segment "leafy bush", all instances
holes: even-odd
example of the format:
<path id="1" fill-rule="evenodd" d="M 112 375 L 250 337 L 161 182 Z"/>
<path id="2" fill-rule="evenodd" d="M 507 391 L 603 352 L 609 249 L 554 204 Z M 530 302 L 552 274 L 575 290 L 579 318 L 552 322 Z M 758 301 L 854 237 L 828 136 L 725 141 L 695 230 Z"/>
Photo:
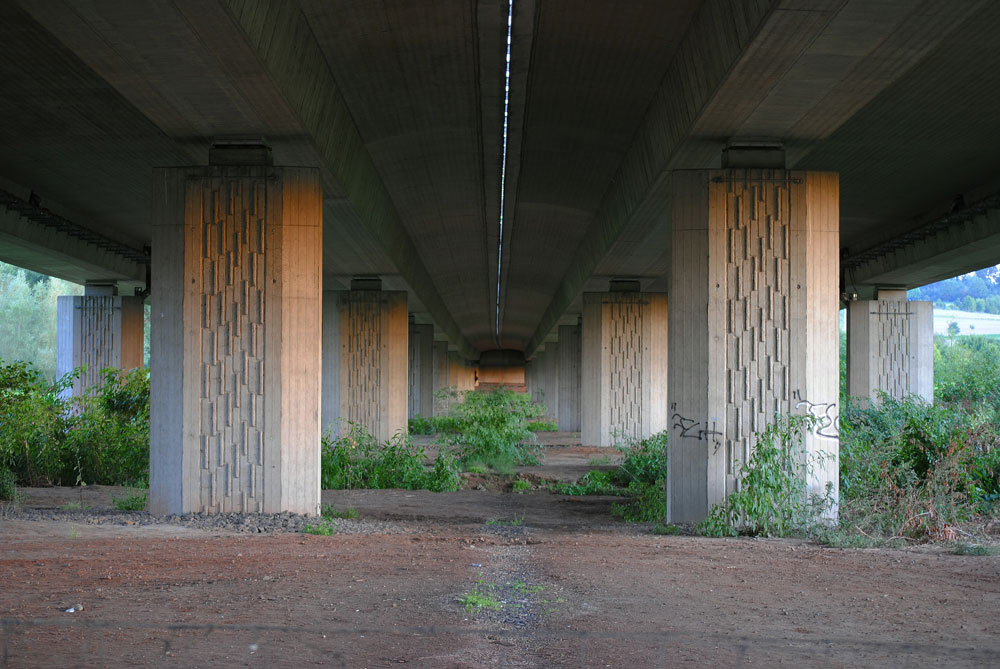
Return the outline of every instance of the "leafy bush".
<path id="1" fill-rule="evenodd" d="M 7 501 L 13 501 L 17 499 L 18 493 L 16 484 L 17 480 L 13 472 L 5 467 L 0 467 L 0 500 Z"/>
<path id="2" fill-rule="evenodd" d="M 69 391 L 82 370 L 77 370 L 50 384 L 34 369 L 23 362 L 0 364 L 0 467 L 7 467 L 23 485 L 50 485 L 88 483 L 119 485 L 144 485 L 148 480 L 149 454 L 149 378 L 147 370 L 139 369 L 125 374 L 113 369 L 103 370 L 100 383 L 78 398 L 69 397 Z"/>
<path id="3" fill-rule="evenodd" d="M 37 370 L 21 361 L 10 364 L 0 363 L 0 466 L 9 469 L 23 485 L 47 485 L 59 483 L 69 468 L 64 451 L 65 436 L 68 428 L 68 410 L 60 395 L 73 384 L 73 376 L 68 376 L 50 385 Z"/>
<path id="4" fill-rule="evenodd" d="M 141 511 L 145 510 L 147 502 L 147 492 L 144 490 L 134 490 L 129 492 L 125 497 L 119 498 L 115 496 L 112 497 L 112 503 L 115 508 L 121 511 Z"/>
<path id="5" fill-rule="evenodd" d="M 428 471 L 425 466 L 426 454 L 422 448 L 414 446 L 404 434 L 398 433 L 382 444 L 362 426 L 354 423 L 348 423 L 348 431 L 341 436 L 334 438 L 327 434 L 322 437 L 321 460 L 321 482 L 324 489 L 388 488 L 425 489 L 436 491 L 456 490 L 460 479 L 453 457 L 443 452 L 439 454 L 432 469 Z"/>
<path id="6" fill-rule="evenodd" d="M 137 369 L 127 372 L 109 368 L 102 371 L 102 383 L 92 388 L 75 402 L 76 415 L 72 420 L 66 439 L 66 447 L 75 467 L 79 482 L 148 487 L 149 463 L 149 374 L 147 369 Z"/>
<path id="7" fill-rule="evenodd" d="M 528 423 L 528 429 L 534 432 L 549 432 L 558 431 L 558 423 L 549 419 L 540 419 L 538 420 L 533 420 Z"/>
<path id="8" fill-rule="evenodd" d="M 974 513 L 992 513 L 1000 496 L 1000 425 L 996 411 L 982 403 L 976 412 L 969 412 L 960 405 L 929 404 L 915 397 L 900 401 L 884 395 L 869 408 L 849 404 L 841 418 L 841 526 L 875 537 L 916 539 L 949 537 L 951 525 L 970 519 Z"/>
<path id="9" fill-rule="evenodd" d="M 786 536 L 808 530 L 827 507 L 829 500 L 808 499 L 807 490 L 807 478 L 810 468 L 819 463 L 809 462 L 802 444 L 805 432 L 813 426 L 815 420 L 811 416 L 777 415 L 774 422 L 757 435 L 756 444 L 748 460 L 737 470 L 738 488 L 721 503 L 714 506 L 699 528 L 707 536 L 735 536 L 742 534 L 765 536 Z"/>
<path id="10" fill-rule="evenodd" d="M 950 404 L 960 404 L 967 409 L 983 403 L 1000 410 L 1000 341 L 982 337 L 962 337 L 949 342 L 942 337 L 936 337 L 934 355 L 935 396 L 939 401 Z"/>
<path id="11" fill-rule="evenodd" d="M 626 494 L 625 489 L 618 484 L 617 472 L 604 470 L 591 470 L 576 483 L 555 483 L 550 485 L 550 490 L 558 494 L 567 495 L 614 495 L 618 496 Z"/>
<path id="12" fill-rule="evenodd" d="M 515 465 L 539 465 L 537 438 L 528 427 L 530 421 L 544 414 L 546 410 L 544 406 L 532 403 L 530 396 L 501 387 L 492 391 L 466 391 L 461 394 L 461 401 L 452 406 L 451 415 L 456 421 L 457 431 L 449 435 L 448 440 L 462 464 L 479 463 L 487 465 L 494 469 L 509 470 Z"/>
<path id="13" fill-rule="evenodd" d="M 435 427 L 432 420 L 418 415 L 408 420 L 408 430 L 409 434 L 418 435 L 432 435 L 435 431 Z"/>
<path id="14" fill-rule="evenodd" d="M 612 505 L 612 513 L 623 518 L 627 522 L 648 522 L 663 521 L 666 516 L 666 489 L 668 432 L 664 431 L 641 440 L 627 440 L 615 447 L 624 454 L 623 461 L 615 472 L 615 479 L 621 485 L 625 486 L 625 495 L 631 498 L 628 502 Z"/>

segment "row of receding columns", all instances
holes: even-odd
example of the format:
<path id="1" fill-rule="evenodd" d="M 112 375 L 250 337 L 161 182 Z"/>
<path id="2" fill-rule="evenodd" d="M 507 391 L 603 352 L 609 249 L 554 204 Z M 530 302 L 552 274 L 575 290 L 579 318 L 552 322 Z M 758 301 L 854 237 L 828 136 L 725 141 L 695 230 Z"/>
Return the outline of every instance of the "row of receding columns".
<path id="1" fill-rule="evenodd" d="M 156 513 L 198 511 L 317 512 L 319 501 L 319 439 L 321 429 L 342 419 L 362 424 L 382 440 L 405 425 L 407 417 L 440 412 L 435 389 L 476 387 L 476 368 L 434 339 L 431 327 L 408 322 L 405 294 L 361 282 L 348 291 L 321 291 L 322 197 L 315 169 L 273 167 L 259 148 L 214 149 L 209 167 L 157 170 L 154 182 L 152 357 L 151 508 Z M 634 285 L 616 285 L 607 293 L 585 293 L 581 324 L 559 326 L 557 339 L 527 365 L 528 390 L 546 402 L 562 430 L 581 430 L 584 444 L 602 445 L 670 430 L 668 496 L 671 521 L 697 520 L 736 487 L 735 473 L 753 447 L 753 438 L 778 413 L 812 413 L 818 421 L 805 442 L 810 455 L 826 458 L 813 468 L 812 491 L 837 490 L 839 245 L 838 181 L 835 174 L 751 169 L 675 172 L 672 199 L 671 281 L 669 294 L 639 292 Z M 913 391 L 928 396 L 928 309 L 896 293 L 881 293 L 875 301 L 853 303 L 850 308 L 852 393 L 867 395 L 879 387 L 899 396 Z M 60 321 L 73 322 L 72 332 L 115 332 L 115 313 L 129 312 L 114 295 L 89 295 L 60 304 Z M 99 344 L 73 343 L 73 363 Z M 108 364 L 128 366 L 127 355 Z"/>

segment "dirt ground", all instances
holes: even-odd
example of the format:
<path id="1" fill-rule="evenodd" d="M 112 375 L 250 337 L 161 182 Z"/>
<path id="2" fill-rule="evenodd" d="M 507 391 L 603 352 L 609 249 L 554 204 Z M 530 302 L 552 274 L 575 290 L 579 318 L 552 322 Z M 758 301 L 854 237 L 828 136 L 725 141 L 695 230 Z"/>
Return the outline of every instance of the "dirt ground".
<path id="1" fill-rule="evenodd" d="M 649 526 L 624 524 L 610 515 L 611 497 L 563 497 L 540 489 L 517 494 L 483 484 L 484 489 L 441 494 L 418 491 L 324 491 L 323 500 L 339 509 L 356 508 L 361 518 L 339 522 L 353 532 L 322 536 L 289 533 L 239 534 L 169 525 L 121 525 L 62 520 L 0 519 L 0 666 L 339 666 L 516 667 L 821 666 L 1000 666 L 1000 556 L 955 556 L 942 547 L 901 550 L 843 550 L 786 540 L 723 540 L 651 534 Z M 82 498 L 78 489 L 28 489 L 27 507 L 60 508 L 75 503 L 103 515 L 119 488 L 89 487 Z M 599 454 L 565 444 L 551 448 L 547 460 L 558 478 L 579 476 Z M 496 600 L 499 610 L 468 612 L 458 600 L 471 592 Z M 544 467 L 531 476 L 548 477 Z"/>

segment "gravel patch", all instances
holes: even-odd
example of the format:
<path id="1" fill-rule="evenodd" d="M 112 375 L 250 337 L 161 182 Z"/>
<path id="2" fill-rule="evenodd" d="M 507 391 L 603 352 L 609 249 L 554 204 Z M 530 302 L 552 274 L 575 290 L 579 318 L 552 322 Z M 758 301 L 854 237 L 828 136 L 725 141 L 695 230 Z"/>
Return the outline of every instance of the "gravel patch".
<path id="1" fill-rule="evenodd" d="M 21 520 L 74 522 L 84 524 L 122 526 L 148 526 L 165 525 L 180 526 L 209 531 L 258 534 L 282 533 L 287 532 L 302 533 L 307 525 L 324 522 L 333 528 L 335 534 L 400 534 L 414 531 L 401 524 L 360 519 L 325 519 L 321 521 L 318 517 L 287 513 L 262 514 L 250 513 L 218 513 L 210 514 L 194 513 L 178 515 L 154 516 L 146 512 L 107 510 L 88 510 L 38 509 L 25 507 L 17 510 L 7 510 L 2 517 Z"/>

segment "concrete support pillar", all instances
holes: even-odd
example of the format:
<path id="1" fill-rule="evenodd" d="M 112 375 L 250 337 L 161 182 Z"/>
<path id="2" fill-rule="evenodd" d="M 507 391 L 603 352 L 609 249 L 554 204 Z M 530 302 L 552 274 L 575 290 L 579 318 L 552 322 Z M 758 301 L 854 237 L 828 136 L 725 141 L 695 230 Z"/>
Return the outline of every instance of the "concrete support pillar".
<path id="1" fill-rule="evenodd" d="M 150 507 L 153 514 L 196 512 L 319 512 L 319 486 L 322 196 L 318 169 L 271 167 L 266 147 L 213 150 L 208 167 L 156 169 L 153 181 L 153 290 L 151 384 L 151 464 Z"/>
<path id="2" fill-rule="evenodd" d="M 926 301 L 907 301 L 906 290 L 879 290 L 877 299 L 851 302 L 848 307 L 848 394 L 864 401 L 877 398 L 877 391 L 883 391 L 893 398 L 901 399 L 914 394 L 933 403 L 933 303 Z"/>
<path id="3" fill-rule="evenodd" d="M 409 354 L 408 401 L 408 416 L 412 418 L 418 416 L 429 417 L 433 415 L 434 398 L 433 335 L 433 326 L 410 323 L 409 328 Z"/>
<path id="4" fill-rule="evenodd" d="M 725 169 L 673 173 L 669 357 L 670 449 L 668 480 L 668 515 L 671 522 L 698 522 L 735 487 L 735 472 L 753 450 L 755 437 L 778 413 L 809 412 L 819 418 L 817 428 L 805 438 L 809 457 L 827 456 L 814 466 L 809 492 L 823 494 L 829 484 L 835 500 L 837 491 L 839 351 L 838 319 L 839 183 L 837 174 L 757 169 Z"/>
<path id="5" fill-rule="evenodd" d="M 610 446 L 622 438 L 642 439 L 667 428 L 667 295 L 662 293 L 608 292 L 609 293 L 583 293 L 582 355 L 582 444 L 594 446 Z"/>
<path id="6" fill-rule="evenodd" d="M 536 353 L 533 359 L 527 363 L 528 391 L 531 395 L 533 402 L 545 404 L 547 411 L 547 417 L 558 422 L 560 382 L 559 365 L 560 360 L 559 351 L 559 342 L 545 342 L 544 349 Z"/>
<path id="7" fill-rule="evenodd" d="M 408 329 L 407 296 L 405 291 L 352 290 L 350 291 L 324 291 L 323 426 L 335 433 L 348 421 L 364 426 L 380 441 L 388 440 L 397 432 L 406 430 L 408 410 Z"/>
<path id="8" fill-rule="evenodd" d="M 126 370 L 142 367 L 144 326 L 142 297 L 115 296 L 110 289 L 106 294 L 94 294 L 88 285 L 84 296 L 59 296 L 57 302 L 57 373 L 60 377 L 81 366 L 86 367 L 82 375 L 74 381 L 72 395 L 81 396 L 86 389 L 100 382 L 102 369 L 110 367 Z"/>
<path id="9" fill-rule="evenodd" d="M 433 341 L 433 348 L 434 393 L 435 395 L 433 406 L 433 415 L 443 415 L 447 413 L 447 403 L 438 399 L 437 395 L 439 391 L 449 388 L 449 362 L 448 341 Z"/>
<path id="10" fill-rule="evenodd" d="M 558 414 L 559 430 L 576 432 L 581 430 L 580 410 L 582 391 L 581 369 L 582 365 L 582 334 L 580 325 L 563 325 L 558 327 L 559 347 L 559 380 Z"/>
<path id="11" fill-rule="evenodd" d="M 448 386 L 454 388 L 459 391 L 474 390 L 478 384 L 478 370 L 476 364 L 463 358 L 460 354 L 454 351 L 449 351 L 448 362 L 449 360 L 448 373 Z"/>

